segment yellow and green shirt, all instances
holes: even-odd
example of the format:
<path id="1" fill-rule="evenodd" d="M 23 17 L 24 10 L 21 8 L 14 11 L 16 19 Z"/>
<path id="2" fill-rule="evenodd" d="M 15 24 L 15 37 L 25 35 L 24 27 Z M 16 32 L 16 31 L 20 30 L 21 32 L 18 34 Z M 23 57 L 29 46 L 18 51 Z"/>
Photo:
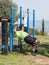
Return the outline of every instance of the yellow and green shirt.
<path id="1" fill-rule="evenodd" d="M 24 40 L 24 38 L 28 35 L 30 35 L 22 30 L 20 31 L 16 31 L 16 36 L 23 40 Z"/>

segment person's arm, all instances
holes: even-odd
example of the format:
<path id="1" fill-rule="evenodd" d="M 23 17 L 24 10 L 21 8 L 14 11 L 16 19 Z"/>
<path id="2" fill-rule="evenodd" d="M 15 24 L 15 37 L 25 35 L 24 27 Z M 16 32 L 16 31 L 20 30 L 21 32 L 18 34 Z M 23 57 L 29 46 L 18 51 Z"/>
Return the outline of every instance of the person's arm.
<path id="1" fill-rule="evenodd" d="M 15 34 L 16 32 L 16 27 L 14 30 Z"/>

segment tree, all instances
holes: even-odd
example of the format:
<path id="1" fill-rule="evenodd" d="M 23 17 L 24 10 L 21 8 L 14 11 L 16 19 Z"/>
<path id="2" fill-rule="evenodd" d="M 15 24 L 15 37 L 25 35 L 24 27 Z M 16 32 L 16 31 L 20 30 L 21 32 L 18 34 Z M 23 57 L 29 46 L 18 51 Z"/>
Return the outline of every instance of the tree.
<path id="1" fill-rule="evenodd" d="M 43 36 L 45 31 L 44 28 L 44 19 L 42 19 L 42 29 L 41 33 Z"/>
<path id="2" fill-rule="evenodd" d="M 17 4 L 13 3 L 14 2 L 11 0 L 0 0 L 0 17 L 4 17 L 2 18 L 6 17 L 10 19 L 11 17 L 11 7 L 12 3 L 14 6 L 14 11 L 15 21 L 18 19 L 19 15 L 17 12 L 18 8 Z"/>

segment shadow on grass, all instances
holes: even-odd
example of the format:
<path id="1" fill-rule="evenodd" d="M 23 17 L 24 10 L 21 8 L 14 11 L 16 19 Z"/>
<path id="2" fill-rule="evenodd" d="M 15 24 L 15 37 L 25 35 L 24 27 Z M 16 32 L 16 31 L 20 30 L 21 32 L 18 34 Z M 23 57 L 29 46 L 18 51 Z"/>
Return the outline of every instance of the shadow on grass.
<path id="1" fill-rule="evenodd" d="M 49 57 L 49 43 L 46 42 L 45 44 L 40 44 L 40 47 L 38 49 L 38 53 L 45 56 Z"/>
<path id="2" fill-rule="evenodd" d="M 22 52 L 20 49 L 17 45 L 12 46 L 14 47 L 12 52 L 16 52 L 14 53 L 17 54 L 17 52 L 21 54 L 28 55 L 29 55 L 28 52 L 32 51 L 30 49 L 31 47 L 28 48 L 28 45 L 24 44 L 22 46 Z M 8 45 L 8 50 L 10 54 L 10 47 Z M 0 51 L 0 54 L 2 54 L 2 48 Z"/>
<path id="3" fill-rule="evenodd" d="M 49 57 L 49 43 L 46 42 L 45 44 L 40 44 L 39 48 L 38 49 L 38 54 L 48 57 Z M 20 48 L 14 47 L 14 53 L 15 51 L 22 54 L 29 55 L 28 53 L 31 53 L 31 49 L 32 47 L 31 46 L 27 44 L 23 44 L 22 49 L 22 51 L 20 51 Z"/>
<path id="4" fill-rule="evenodd" d="M 16 55 L 17 53 L 17 52 L 21 54 L 28 55 L 29 55 L 30 52 L 31 54 L 31 48 L 33 47 L 27 44 L 23 44 L 22 47 L 22 51 L 20 51 L 20 48 L 16 45 L 14 45 L 13 52 L 15 52 Z M 39 48 L 38 49 L 38 54 L 48 57 L 49 57 L 49 43 L 45 42 L 45 44 L 40 44 Z M 1 55 L 1 51 L 0 53 Z"/>
<path id="5" fill-rule="evenodd" d="M 22 52 L 19 47 L 15 45 L 14 46 L 13 52 L 17 52 L 22 54 L 29 55 L 28 53 L 31 52 L 31 46 L 27 45 L 28 44 L 23 44 L 22 47 Z"/>

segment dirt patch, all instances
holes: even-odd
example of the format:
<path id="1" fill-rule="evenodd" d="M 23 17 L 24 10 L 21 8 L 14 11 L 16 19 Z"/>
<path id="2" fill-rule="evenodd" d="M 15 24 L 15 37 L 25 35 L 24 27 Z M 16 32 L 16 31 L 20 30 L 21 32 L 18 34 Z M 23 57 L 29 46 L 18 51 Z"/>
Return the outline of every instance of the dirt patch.
<path id="1" fill-rule="evenodd" d="M 37 58 L 36 57 L 35 62 L 46 65 L 49 65 L 49 59 L 43 59 Z"/>
<path id="2" fill-rule="evenodd" d="M 49 65 L 49 58 L 44 56 L 39 55 L 33 56 L 29 54 L 30 55 L 24 56 L 23 54 L 23 57 L 26 57 L 38 64 L 41 65 Z"/>
<path id="3" fill-rule="evenodd" d="M 49 65 L 49 58 L 48 57 L 42 58 L 40 56 L 36 56 L 34 57 L 33 57 L 35 62 L 43 65 Z"/>

